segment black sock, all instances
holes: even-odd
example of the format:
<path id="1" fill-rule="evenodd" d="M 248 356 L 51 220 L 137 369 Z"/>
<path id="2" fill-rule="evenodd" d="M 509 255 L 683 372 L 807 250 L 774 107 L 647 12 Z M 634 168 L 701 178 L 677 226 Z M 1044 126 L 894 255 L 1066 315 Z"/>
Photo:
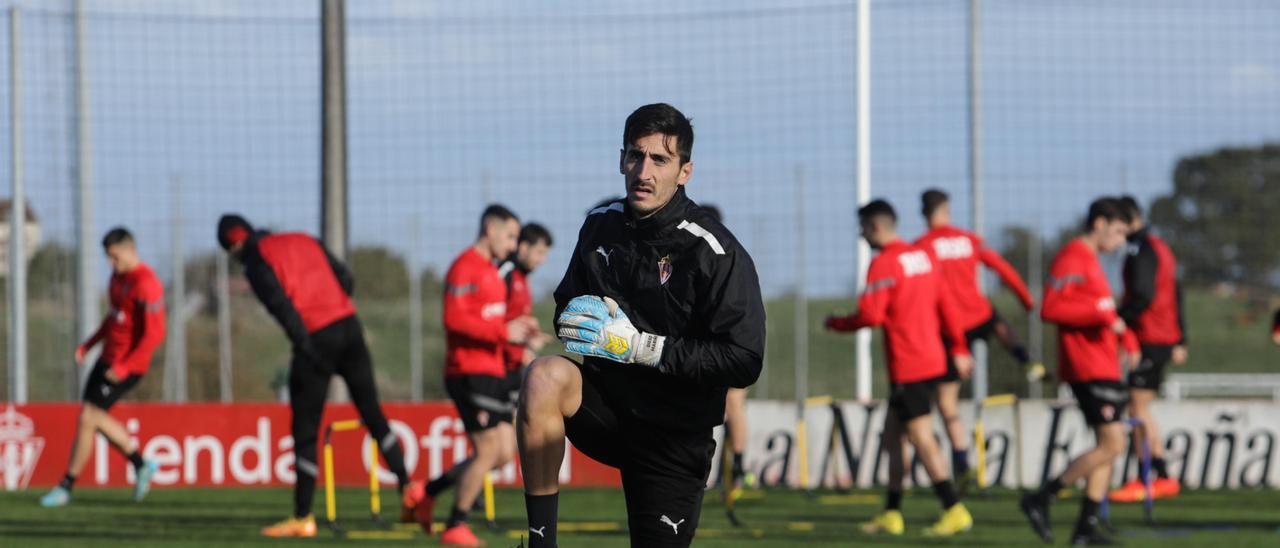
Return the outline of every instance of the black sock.
<path id="1" fill-rule="evenodd" d="M 887 492 L 886 499 L 885 510 L 901 511 L 903 492 L 899 490 L 899 491 L 890 490 Z"/>
<path id="2" fill-rule="evenodd" d="M 469 466 L 471 458 L 456 464 L 440 476 L 435 479 L 428 482 L 425 489 L 427 494 L 433 497 L 437 496 L 441 492 L 453 486 Z"/>
<path id="3" fill-rule="evenodd" d="M 73 489 L 76 477 L 68 473 L 64 477 L 58 485 L 64 489 L 69 492 Z"/>
<path id="4" fill-rule="evenodd" d="M 465 524 L 468 518 L 468 511 L 454 507 L 450 516 L 446 524 L 446 530 L 460 524 Z"/>
<path id="5" fill-rule="evenodd" d="M 1024 366 L 1028 365 L 1031 361 L 1030 357 L 1025 347 L 1019 345 L 1010 350 L 1013 357 L 1017 360 L 1019 364 Z"/>
<path id="6" fill-rule="evenodd" d="M 1035 495 L 1039 498 L 1041 502 L 1047 504 L 1053 501 L 1057 496 L 1059 492 L 1064 488 L 1060 478 L 1056 478 L 1043 484 L 1040 489 Z"/>
<path id="7" fill-rule="evenodd" d="M 952 449 L 952 457 L 953 477 L 966 473 L 969 469 L 968 452 L 968 448 L 964 449 Z"/>
<path id="8" fill-rule="evenodd" d="M 1164 458 L 1151 458 L 1151 470 L 1155 471 L 1158 478 L 1170 478 L 1167 468 L 1167 464 Z"/>
<path id="9" fill-rule="evenodd" d="M 386 462 L 388 470 L 392 472 L 397 477 L 398 487 L 402 493 L 404 488 L 409 482 L 409 476 L 404 465 L 403 451 L 398 440 L 393 441 L 390 447 L 385 448 L 381 451 Z"/>
<path id="10" fill-rule="evenodd" d="M 134 451 L 126 456 L 135 469 L 140 469 L 144 466 L 144 462 L 140 455 L 138 451 Z"/>
<path id="11" fill-rule="evenodd" d="M 1082 498 L 1079 517 L 1076 526 L 1076 533 L 1088 532 L 1093 529 L 1093 518 L 1097 515 L 1101 502 L 1092 500 L 1086 496 Z"/>
<path id="12" fill-rule="evenodd" d="M 742 462 L 743 458 L 743 454 L 740 452 L 734 452 L 733 457 L 733 465 L 732 478 L 735 482 L 744 477 L 745 473 Z"/>
<path id="13" fill-rule="evenodd" d="M 556 541 L 558 504 L 558 493 L 539 496 L 532 495 L 525 493 L 529 529 L 528 548 L 554 548 L 558 545 Z"/>
<path id="14" fill-rule="evenodd" d="M 955 491 L 953 483 L 949 480 L 945 480 L 934 484 L 933 488 L 942 503 L 943 510 L 949 509 L 959 503 L 959 499 Z"/>

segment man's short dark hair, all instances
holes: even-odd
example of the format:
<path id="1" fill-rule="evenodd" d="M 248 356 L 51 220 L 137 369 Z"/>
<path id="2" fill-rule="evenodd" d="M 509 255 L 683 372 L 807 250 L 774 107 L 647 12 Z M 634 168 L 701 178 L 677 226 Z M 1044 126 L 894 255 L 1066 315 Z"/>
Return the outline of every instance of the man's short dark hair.
<path id="1" fill-rule="evenodd" d="M 949 197 L 947 193 L 938 189 L 928 189 L 921 195 L 922 213 L 926 218 L 931 217 L 936 210 L 943 205 L 949 203 Z"/>
<path id="2" fill-rule="evenodd" d="M 553 243 L 552 236 L 547 228 L 540 224 L 531 222 L 523 226 L 520 232 L 518 242 L 521 243 L 527 243 L 531 245 L 536 245 L 540 242 L 545 243 L 549 248 Z"/>
<path id="3" fill-rule="evenodd" d="M 125 227 L 117 226 L 108 231 L 102 240 L 102 245 L 104 249 L 118 244 L 135 241 L 133 236 Z"/>
<path id="4" fill-rule="evenodd" d="M 659 134 L 676 137 L 676 151 L 680 157 L 680 165 L 690 162 L 694 140 L 694 134 L 691 120 L 674 107 L 664 102 L 642 106 L 629 115 L 625 122 L 623 138 L 623 148 L 632 145 L 640 138 L 653 134 Z"/>
<path id="5" fill-rule="evenodd" d="M 495 221 L 504 222 L 515 219 L 518 223 L 518 217 L 509 209 L 499 204 L 489 204 L 482 213 L 479 232 L 482 237 L 485 233 L 485 226 L 490 222 Z"/>
<path id="6" fill-rule="evenodd" d="M 892 224 L 896 224 L 897 217 L 894 208 L 886 201 L 882 199 L 876 199 L 862 206 L 858 211 L 858 215 L 861 222 L 870 222 L 882 217 L 887 218 Z"/>
<path id="7" fill-rule="evenodd" d="M 1137 200 L 1131 195 L 1122 195 L 1117 199 L 1123 211 L 1130 222 L 1142 218 L 1142 210 Z"/>
<path id="8" fill-rule="evenodd" d="M 1100 218 L 1107 222 L 1128 221 L 1120 200 L 1110 197 L 1103 197 L 1095 200 L 1090 204 L 1084 225 L 1085 232 L 1091 231 L 1095 221 Z"/>

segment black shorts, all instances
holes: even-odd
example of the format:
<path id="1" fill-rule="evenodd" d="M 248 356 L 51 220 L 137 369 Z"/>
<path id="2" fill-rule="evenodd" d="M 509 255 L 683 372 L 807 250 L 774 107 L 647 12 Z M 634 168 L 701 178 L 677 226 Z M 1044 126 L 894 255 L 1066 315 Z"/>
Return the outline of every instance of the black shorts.
<path id="1" fill-rule="evenodd" d="M 445 378 L 446 391 L 455 404 L 465 429 L 469 433 L 479 432 L 494 427 L 503 422 L 513 423 L 514 406 L 511 402 L 506 377 L 496 377 L 485 375 L 459 375 Z"/>
<path id="2" fill-rule="evenodd" d="M 990 316 L 982 323 L 965 332 L 967 344 L 971 350 L 975 342 L 979 340 L 987 341 L 995 332 L 996 326 L 1003 321 L 994 307 Z M 938 378 L 938 382 L 959 382 L 961 379 L 951 355 L 951 348 L 950 339 L 943 333 L 944 346 L 947 354 L 947 369 L 943 376 Z"/>
<path id="3" fill-rule="evenodd" d="M 84 402 L 89 403 L 103 410 L 108 410 L 142 379 L 142 375 L 131 374 L 119 382 L 113 383 L 107 379 L 106 374 L 110 368 L 110 364 L 103 361 L 98 361 L 93 368 L 86 383 L 83 395 Z"/>
<path id="4" fill-rule="evenodd" d="M 904 423 L 915 418 L 927 415 L 931 412 L 934 399 L 936 395 L 936 386 L 940 378 L 902 384 L 891 384 L 888 402 L 888 408 Z"/>
<path id="5" fill-rule="evenodd" d="M 1128 375 L 1128 385 L 1132 388 L 1138 388 L 1158 391 L 1163 381 L 1165 367 L 1172 361 L 1173 345 L 1147 345 L 1143 344 L 1141 348 L 1141 359 L 1137 367 L 1130 371 Z"/>
<path id="6" fill-rule="evenodd" d="M 604 399 L 595 385 L 593 366 L 578 364 L 583 377 L 582 402 L 578 411 L 566 421 L 566 433 L 573 445 L 592 459 L 620 470 L 626 504 L 632 546 L 690 546 L 699 520 L 702 498 L 710 471 L 715 445 L 711 430 L 693 431 L 679 429 L 677 425 L 650 424 L 627 418 L 623 410 L 615 409 Z"/>
<path id="7" fill-rule="evenodd" d="M 508 392 L 508 400 L 513 407 L 513 409 L 518 407 L 519 395 L 522 386 L 524 367 L 517 368 L 508 370 L 505 379 L 505 385 Z"/>
<path id="8" fill-rule="evenodd" d="M 1123 419 L 1123 412 L 1128 403 L 1129 399 L 1127 387 L 1119 381 L 1091 381 L 1082 383 L 1070 383 L 1071 388 L 1088 425 L 1094 427 L 1107 423 L 1118 422 Z"/>

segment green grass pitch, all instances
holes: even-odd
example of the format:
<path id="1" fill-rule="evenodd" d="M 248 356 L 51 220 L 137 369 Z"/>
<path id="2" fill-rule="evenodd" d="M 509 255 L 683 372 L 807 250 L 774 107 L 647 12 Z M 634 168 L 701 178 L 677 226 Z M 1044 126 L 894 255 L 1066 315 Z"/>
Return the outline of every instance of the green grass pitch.
<path id="1" fill-rule="evenodd" d="M 292 545 L 436 545 L 413 528 L 395 527 L 404 540 L 336 539 L 322 523 L 317 539 L 277 540 L 258 537 L 259 527 L 285 516 L 292 504 L 288 489 L 157 489 L 142 504 L 134 504 L 125 489 L 79 489 L 71 506 L 58 510 L 37 507 L 38 490 L 0 494 L 0 546 L 205 546 Z M 819 492 L 811 495 L 793 491 L 773 490 L 750 493 L 736 505 L 745 527 L 733 528 L 725 517 L 718 491 L 708 491 L 695 546 L 723 547 L 738 546 L 782 547 L 813 546 L 902 545 L 1039 546 L 1016 506 L 1016 494 L 1007 490 L 971 496 L 965 502 L 975 516 L 975 530 L 951 539 L 925 539 L 918 532 L 937 516 L 937 502 L 928 490 L 918 490 L 903 501 L 909 531 L 902 538 L 870 537 L 857 533 L 856 524 L 879 510 L 880 493 L 863 491 L 848 493 Z M 1156 526 L 1145 525 L 1140 505 L 1113 505 L 1112 520 L 1125 546 L 1280 546 L 1280 491 L 1249 491 L 1189 491 L 1174 499 L 1156 501 Z M 581 489 L 561 493 L 561 547 L 628 547 L 624 504 L 619 490 Z M 487 532 L 482 512 L 472 513 L 472 528 L 493 547 L 518 546 L 525 527 L 522 496 L 518 490 L 497 490 L 498 533 Z M 339 490 L 339 520 L 348 531 L 372 529 L 367 513 L 367 491 L 352 488 Z M 1066 543 L 1078 506 L 1078 498 L 1060 500 L 1051 511 L 1059 544 Z M 394 491 L 383 494 L 384 517 L 393 521 L 398 507 Z M 453 494 L 446 494 L 436 513 L 441 517 Z M 323 514 L 323 491 L 315 502 L 318 513 Z"/>

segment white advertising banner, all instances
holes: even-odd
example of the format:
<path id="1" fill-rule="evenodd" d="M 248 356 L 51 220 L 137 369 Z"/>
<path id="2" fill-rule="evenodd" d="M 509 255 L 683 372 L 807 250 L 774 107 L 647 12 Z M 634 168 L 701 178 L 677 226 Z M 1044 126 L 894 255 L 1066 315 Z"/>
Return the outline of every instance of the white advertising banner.
<path id="1" fill-rule="evenodd" d="M 750 436 L 744 459 L 745 466 L 766 486 L 800 486 L 800 453 L 807 453 L 808 486 L 872 487 L 884 483 L 888 463 L 879 449 L 884 416 L 884 402 L 861 404 L 850 402 L 808 406 L 804 412 L 808 450 L 802 451 L 797 442 L 797 407 L 794 402 L 751 400 L 747 407 Z M 1156 402 L 1152 409 L 1158 421 L 1170 474 L 1188 488 L 1280 487 L 1280 459 L 1275 446 L 1280 433 L 1280 402 L 1235 400 L 1204 400 L 1200 401 Z M 988 406 L 983 413 L 987 451 L 986 465 L 988 482 L 1008 487 L 1039 485 L 1044 478 L 1059 475 L 1071 459 L 1094 445 L 1093 435 L 1073 401 L 1026 400 L 1016 406 L 1022 432 L 1016 431 L 1013 405 Z M 1135 477 L 1139 462 L 1131 453 L 1117 460 L 1113 479 L 1116 483 Z M 961 402 L 961 413 L 972 437 L 975 410 L 972 402 Z M 929 484 L 922 467 L 912 465 L 907 482 Z M 949 463 L 950 448 L 935 411 L 935 428 Z M 716 482 L 722 460 L 718 452 L 711 480 Z M 970 449 L 970 463 L 976 466 L 975 452 Z M 723 427 L 716 431 L 717 440 L 723 440 Z"/>

